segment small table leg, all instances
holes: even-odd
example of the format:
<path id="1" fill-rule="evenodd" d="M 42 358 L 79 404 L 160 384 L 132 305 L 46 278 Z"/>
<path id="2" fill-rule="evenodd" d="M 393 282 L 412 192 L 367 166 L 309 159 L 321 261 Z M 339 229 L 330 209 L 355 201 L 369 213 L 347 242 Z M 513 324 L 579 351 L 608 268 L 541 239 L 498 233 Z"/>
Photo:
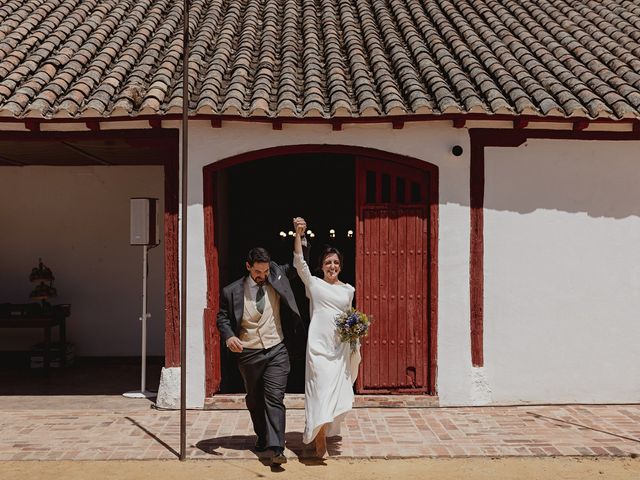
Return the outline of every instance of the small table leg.
<path id="1" fill-rule="evenodd" d="M 51 354 L 50 356 L 51 338 L 51 326 L 47 326 L 45 329 L 45 333 L 43 353 L 43 368 L 45 373 L 48 375 L 50 367 L 50 360 Z"/>
<path id="2" fill-rule="evenodd" d="M 66 367 L 66 330 L 65 319 L 64 317 L 60 319 L 59 327 L 59 331 L 60 353 L 60 364 L 61 368 Z"/>

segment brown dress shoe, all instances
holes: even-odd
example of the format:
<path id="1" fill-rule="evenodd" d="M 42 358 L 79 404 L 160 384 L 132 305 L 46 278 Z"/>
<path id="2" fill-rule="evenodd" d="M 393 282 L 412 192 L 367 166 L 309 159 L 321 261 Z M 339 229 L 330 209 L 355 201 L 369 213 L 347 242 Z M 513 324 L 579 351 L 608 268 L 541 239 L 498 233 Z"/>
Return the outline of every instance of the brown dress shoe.
<path id="1" fill-rule="evenodd" d="M 274 454 L 271 458 L 271 461 L 272 465 L 280 465 L 286 463 L 287 463 L 287 459 L 285 455 L 284 454 L 283 450 L 279 449 L 278 450 L 274 450 Z"/>

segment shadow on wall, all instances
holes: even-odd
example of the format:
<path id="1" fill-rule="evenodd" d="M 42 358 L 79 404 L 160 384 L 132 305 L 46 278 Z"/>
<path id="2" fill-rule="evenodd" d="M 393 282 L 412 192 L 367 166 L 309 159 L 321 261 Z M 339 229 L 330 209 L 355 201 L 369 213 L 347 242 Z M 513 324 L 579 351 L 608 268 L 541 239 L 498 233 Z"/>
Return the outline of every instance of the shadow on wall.
<path id="1" fill-rule="evenodd" d="M 571 213 L 584 213 L 593 218 L 622 218 L 640 215 L 640 166 L 636 152 L 640 150 L 640 141 L 625 141 L 530 139 L 519 147 L 485 147 L 485 184 L 484 207 L 491 210 L 515 212 L 525 214 L 540 210 L 547 210 Z M 424 159 L 438 166 L 439 172 L 439 205 L 451 205 L 470 206 L 470 184 L 469 146 L 461 142 L 464 146 L 464 153 L 459 157 L 452 155 L 450 151 L 425 151 Z M 303 177 L 302 182 L 306 189 L 315 177 Z M 307 159 L 311 154 L 300 154 Z"/>
<path id="2" fill-rule="evenodd" d="M 593 218 L 609 217 L 619 219 L 640 215 L 640 166 L 637 153 L 640 149 L 640 142 L 628 141 L 602 141 L 533 139 L 516 148 L 500 147 L 486 147 L 485 152 L 485 192 L 484 203 L 485 209 L 516 212 L 525 214 L 540 210 L 553 210 L 571 213 L 584 213 Z"/>

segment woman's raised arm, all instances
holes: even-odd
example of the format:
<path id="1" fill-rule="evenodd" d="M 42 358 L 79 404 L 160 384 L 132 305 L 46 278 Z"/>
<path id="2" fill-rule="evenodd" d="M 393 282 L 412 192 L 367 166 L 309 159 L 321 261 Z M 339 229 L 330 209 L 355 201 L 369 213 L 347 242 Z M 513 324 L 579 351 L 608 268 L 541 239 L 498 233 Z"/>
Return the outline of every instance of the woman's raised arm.
<path id="1" fill-rule="evenodd" d="M 298 275 L 306 286 L 310 283 L 312 276 L 308 266 L 303 256 L 302 237 L 306 230 L 306 225 L 301 222 L 296 222 L 294 218 L 295 227 L 296 231 L 294 241 L 294 259 L 293 263 Z"/>

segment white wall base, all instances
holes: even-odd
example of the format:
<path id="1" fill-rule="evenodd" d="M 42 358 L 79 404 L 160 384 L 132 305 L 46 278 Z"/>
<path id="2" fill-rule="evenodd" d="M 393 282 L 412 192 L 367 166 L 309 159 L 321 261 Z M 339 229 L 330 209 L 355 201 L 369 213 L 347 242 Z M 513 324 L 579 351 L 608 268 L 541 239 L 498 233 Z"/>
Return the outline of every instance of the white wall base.
<path id="1" fill-rule="evenodd" d="M 180 367 L 163 367 L 156 401 L 156 405 L 158 408 L 169 409 L 180 409 L 180 383 L 181 371 Z"/>
<path id="2" fill-rule="evenodd" d="M 471 375 L 471 404 L 478 406 L 490 404 L 492 400 L 491 387 L 486 375 L 485 369 L 480 367 L 473 367 Z"/>

